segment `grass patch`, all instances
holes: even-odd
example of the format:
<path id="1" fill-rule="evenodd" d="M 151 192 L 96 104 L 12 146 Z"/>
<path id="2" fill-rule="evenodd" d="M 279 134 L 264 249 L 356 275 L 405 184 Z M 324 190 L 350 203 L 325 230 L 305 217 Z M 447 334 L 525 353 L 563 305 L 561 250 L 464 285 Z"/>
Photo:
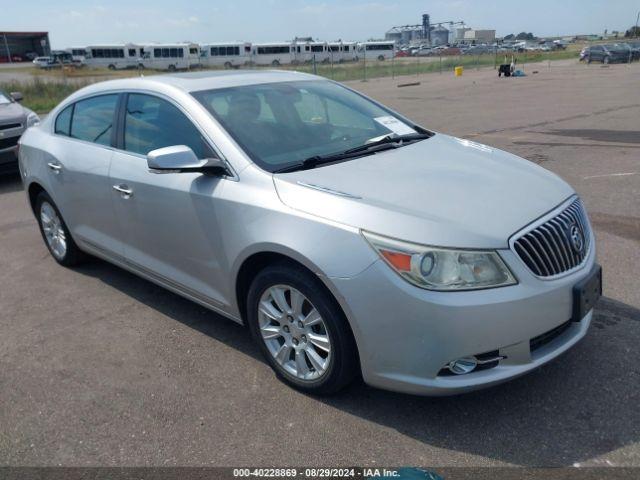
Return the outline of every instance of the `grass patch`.
<path id="1" fill-rule="evenodd" d="M 26 107 L 38 113 L 45 113 L 51 110 L 66 97 L 77 90 L 94 82 L 78 83 L 80 82 L 69 83 L 65 83 L 54 81 L 44 81 L 36 76 L 32 81 L 26 82 L 13 81 L 0 83 L 0 90 L 7 92 L 21 92 L 24 97 L 22 104 Z"/>

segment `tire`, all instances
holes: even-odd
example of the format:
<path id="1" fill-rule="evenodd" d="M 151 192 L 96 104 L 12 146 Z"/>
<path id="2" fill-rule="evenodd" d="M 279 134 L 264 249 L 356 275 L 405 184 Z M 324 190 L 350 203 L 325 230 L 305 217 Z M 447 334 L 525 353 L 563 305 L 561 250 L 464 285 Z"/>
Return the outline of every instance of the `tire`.
<path id="1" fill-rule="evenodd" d="M 109 64 L 108 67 L 108 69 L 112 71 L 116 70 L 116 68 L 114 64 Z"/>
<path id="2" fill-rule="evenodd" d="M 385 59 L 386 58 L 382 55 L 380 55 L 376 58 L 380 61 L 384 61 Z"/>
<path id="3" fill-rule="evenodd" d="M 280 62 L 277 60 L 273 60 L 271 64 L 274 67 L 278 67 L 280 66 Z"/>
<path id="4" fill-rule="evenodd" d="M 41 234 L 47 248 L 54 259 L 61 265 L 68 267 L 74 266 L 86 259 L 87 255 L 81 251 L 74 241 L 65 222 L 57 207 L 49 195 L 45 192 L 41 192 L 36 198 L 35 211 Z M 59 238 L 57 243 L 51 239 L 51 229 L 57 230 L 53 236 Z M 60 245 L 60 238 L 64 243 L 64 252 L 60 249 L 55 247 Z M 48 216 L 53 223 L 45 221 Z M 57 219 L 52 218 L 52 211 L 57 218 Z"/>
<path id="5" fill-rule="evenodd" d="M 231 62 L 225 62 L 224 64 L 224 68 L 227 69 L 231 69 L 233 66 Z"/>
<path id="6" fill-rule="evenodd" d="M 176 66 L 172 64 L 171 63 L 168 67 L 168 71 L 174 72 L 175 70 L 176 72 Z"/>
<path id="7" fill-rule="evenodd" d="M 609 64 L 610 62 L 610 58 L 608 56 L 604 56 L 602 62 L 604 64 Z"/>
<path id="8" fill-rule="evenodd" d="M 587 64 L 591 64 L 591 59 L 590 57 L 586 57 L 586 62 Z"/>
<path id="9" fill-rule="evenodd" d="M 285 262 L 267 267 L 257 274 L 248 292 L 246 308 L 248 326 L 264 357 L 279 378 L 292 387 L 310 394 L 332 394 L 347 386 L 359 372 L 356 344 L 346 319 L 335 299 L 317 277 L 300 267 Z M 280 302 L 276 303 L 274 292 L 282 292 L 280 299 L 286 303 L 286 308 L 279 308 Z M 294 293 L 302 295 L 302 301 L 294 302 Z M 304 325 L 303 321 L 311 318 L 314 325 Z M 263 332 L 271 338 L 263 338 Z"/>

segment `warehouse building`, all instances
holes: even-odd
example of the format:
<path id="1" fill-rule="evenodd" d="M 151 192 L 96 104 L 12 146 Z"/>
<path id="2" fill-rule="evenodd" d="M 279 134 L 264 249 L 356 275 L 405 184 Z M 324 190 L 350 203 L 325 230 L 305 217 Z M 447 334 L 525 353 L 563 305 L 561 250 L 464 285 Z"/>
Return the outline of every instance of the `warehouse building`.
<path id="1" fill-rule="evenodd" d="M 483 44 L 490 44 L 495 42 L 496 34 L 496 30 L 468 30 L 464 32 L 464 43 Z"/>
<path id="2" fill-rule="evenodd" d="M 0 62 L 18 62 L 30 60 L 38 56 L 48 56 L 51 51 L 48 32 L 0 32 Z"/>

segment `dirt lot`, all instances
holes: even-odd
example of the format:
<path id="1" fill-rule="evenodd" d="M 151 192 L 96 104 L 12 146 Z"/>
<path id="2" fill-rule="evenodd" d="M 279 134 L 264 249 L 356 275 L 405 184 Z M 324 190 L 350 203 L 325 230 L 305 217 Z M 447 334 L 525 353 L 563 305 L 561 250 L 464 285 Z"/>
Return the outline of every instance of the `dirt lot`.
<path id="1" fill-rule="evenodd" d="M 577 189 L 589 209 L 605 274 L 605 294 L 587 338 L 560 359 L 523 378 L 492 389 L 453 398 L 428 399 L 383 392 L 358 384 L 339 396 L 321 399 L 304 396 L 282 385 L 260 359 L 243 328 L 117 268 L 97 260 L 74 271 L 58 267 L 46 252 L 16 176 L 0 179 L 0 464 L 19 465 L 432 465 L 640 465 L 640 275 L 640 98 L 640 65 L 587 66 L 566 62 L 547 71 L 546 65 L 528 66 L 526 78 L 499 79 L 493 70 L 467 71 L 462 78 L 435 74 L 350 84 L 431 128 L 510 150 L 561 175 Z M 419 86 L 397 88 L 397 84 L 418 80 Z"/>

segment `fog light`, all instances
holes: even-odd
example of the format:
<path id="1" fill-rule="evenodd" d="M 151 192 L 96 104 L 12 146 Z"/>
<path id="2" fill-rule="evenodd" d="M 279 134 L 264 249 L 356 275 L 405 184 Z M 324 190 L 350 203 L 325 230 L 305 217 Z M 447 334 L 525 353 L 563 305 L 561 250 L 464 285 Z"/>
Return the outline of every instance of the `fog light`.
<path id="1" fill-rule="evenodd" d="M 448 365 L 449 370 L 455 374 L 460 375 L 467 374 L 473 371 L 477 367 L 478 363 L 475 357 L 464 357 L 450 362 Z"/>

